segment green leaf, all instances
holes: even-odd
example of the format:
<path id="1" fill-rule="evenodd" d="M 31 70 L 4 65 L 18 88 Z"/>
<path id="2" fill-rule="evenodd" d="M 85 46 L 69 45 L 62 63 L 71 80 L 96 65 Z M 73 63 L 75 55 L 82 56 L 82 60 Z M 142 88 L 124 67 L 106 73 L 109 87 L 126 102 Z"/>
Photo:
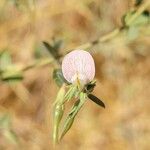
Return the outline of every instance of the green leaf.
<path id="1" fill-rule="evenodd" d="M 74 121 L 74 118 L 76 117 L 71 117 L 67 116 L 69 117 L 67 118 L 63 127 L 63 130 L 61 134 L 60 139 L 60 141 L 69 130 L 71 128 Z"/>
<path id="2" fill-rule="evenodd" d="M 61 87 L 63 83 L 69 84 L 65 79 L 63 76 L 62 71 L 61 69 L 55 69 L 53 72 L 53 78 L 58 86 Z"/>
<path id="3" fill-rule="evenodd" d="M 14 131 L 10 130 L 5 130 L 4 129 L 3 134 L 10 142 L 14 144 L 18 144 L 19 140 L 18 137 Z"/>
<path id="4" fill-rule="evenodd" d="M 10 116 L 8 114 L 4 114 L 0 116 L 0 128 L 5 129 L 10 129 L 11 125 L 11 123 Z"/>
<path id="5" fill-rule="evenodd" d="M 60 141 L 62 139 L 64 135 L 68 132 L 72 125 L 74 121 L 75 116 L 79 110 L 79 108 L 80 100 L 79 100 L 77 101 L 76 101 L 74 105 L 71 109 L 65 121 L 62 132 L 60 137 Z"/>
<path id="6" fill-rule="evenodd" d="M 59 90 L 55 101 L 54 104 L 54 105 L 58 103 L 60 104 L 64 103 L 65 91 L 65 86 L 62 86 Z"/>
<path id="7" fill-rule="evenodd" d="M 76 94 L 77 92 L 77 88 L 78 90 L 77 86 L 73 85 L 71 85 L 69 89 L 65 95 L 65 98 L 64 99 L 68 101 L 72 99 Z"/>
<path id="8" fill-rule="evenodd" d="M 65 121 L 62 132 L 60 138 L 61 139 L 62 139 L 64 135 L 68 132 L 71 127 L 73 123 L 75 118 L 79 111 L 82 107 L 85 101 L 87 96 L 86 97 L 86 93 L 81 92 L 80 95 L 80 100 L 76 101 L 72 108 L 71 109 Z"/>
<path id="9" fill-rule="evenodd" d="M 150 20 L 150 16 L 148 15 L 146 14 L 148 13 L 143 12 L 145 13 L 143 13 L 136 19 L 134 21 L 132 24 L 132 25 L 137 26 L 147 24 Z"/>
<path id="10" fill-rule="evenodd" d="M 41 45 L 40 46 L 37 42 L 34 47 L 34 56 L 35 58 L 39 58 L 43 57 L 43 53 Z"/>
<path id="11" fill-rule="evenodd" d="M 2 81 L 11 82 L 17 82 L 22 80 L 23 79 L 23 75 L 22 71 L 17 70 L 17 68 L 13 67 L 9 69 L 4 71 L 4 72 L 1 73 L 1 77 Z"/>
<path id="12" fill-rule="evenodd" d="M 126 26 L 127 26 L 128 21 L 135 12 L 136 11 L 129 11 L 131 12 L 127 12 L 124 16 L 123 14 L 122 21 L 123 25 Z"/>
<path id="13" fill-rule="evenodd" d="M 80 101 L 81 100 L 77 100 L 74 104 L 73 106 L 68 114 L 69 115 L 71 116 L 76 110 L 79 105 Z"/>
<path id="14" fill-rule="evenodd" d="M 59 50 L 61 47 L 63 42 L 61 41 L 63 40 L 58 40 L 56 41 L 55 41 L 53 45 L 53 49 L 55 49 L 55 51 L 56 51 L 58 56 L 59 56 L 58 52 L 59 54 Z"/>
<path id="15" fill-rule="evenodd" d="M 147 24 L 150 20 L 150 17 L 149 12 L 146 11 L 142 13 L 142 14 L 132 21 L 131 22 L 133 15 L 137 12 L 133 11 L 130 11 L 132 12 L 128 12 L 125 16 L 124 14 L 122 21 L 124 25 L 128 27 L 131 26 L 138 26 Z"/>
<path id="16" fill-rule="evenodd" d="M 11 130 L 11 120 L 10 115 L 6 113 L 7 114 L 2 114 L 0 117 L 0 130 L 1 130 L 3 135 L 12 143 L 14 144 L 18 144 L 19 140 L 18 142 L 18 137 L 17 136 L 13 130 Z"/>
<path id="17" fill-rule="evenodd" d="M 85 91 L 89 93 L 91 93 L 94 89 L 94 88 L 96 85 L 96 81 L 93 81 L 91 82 L 86 85 L 85 86 Z"/>
<path id="18" fill-rule="evenodd" d="M 51 55 L 55 58 L 57 57 L 57 52 L 55 50 L 48 42 L 44 41 L 43 42 L 44 46 L 45 46 Z"/>
<path id="19" fill-rule="evenodd" d="M 58 41 L 54 42 L 54 44 L 53 45 L 48 43 L 49 42 L 43 41 L 44 46 L 45 46 L 48 51 L 53 57 L 54 58 L 57 60 L 57 58 L 58 60 L 60 56 L 59 51 L 60 47 L 62 43 L 62 41 Z"/>
<path id="20" fill-rule="evenodd" d="M 54 114 L 54 120 L 53 135 L 53 141 L 55 145 L 58 141 L 59 133 L 59 128 L 61 120 L 63 116 L 64 110 L 64 105 L 62 104 L 58 104 L 60 103 L 56 104 Z"/>
<path id="21" fill-rule="evenodd" d="M 55 145 L 58 141 L 59 128 L 61 120 L 63 116 L 64 110 L 64 105 L 63 105 L 65 93 L 65 88 L 66 87 L 62 86 L 59 91 L 57 95 L 56 102 L 55 100 L 54 107 L 54 120 L 53 135 L 53 141 Z"/>
<path id="22" fill-rule="evenodd" d="M 98 98 L 92 94 L 88 94 L 88 98 L 98 105 L 104 108 L 105 108 L 105 104 Z"/>
<path id="23" fill-rule="evenodd" d="M 80 98 L 81 103 L 85 103 L 84 102 L 87 97 L 87 95 L 88 94 L 81 92 L 79 98 L 80 96 Z"/>
<path id="24" fill-rule="evenodd" d="M 135 0 L 135 5 L 137 6 L 141 4 L 143 0 Z"/>
<path id="25" fill-rule="evenodd" d="M 5 50 L 5 51 L 2 52 L 0 56 L 0 70 L 4 70 L 7 66 L 11 65 L 12 61 L 11 63 L 11 57 L 9 52 Z"/>
<path id="26" fill-rule="evenodd" d="M 3 81 L 9 82 L 7 81 L 13 82 L 17 82 L 23 79 L 23 75 L 22 71 L 18 70 L 18 68 L 14 65 L 12 64 L 11 57 L 9 52 L 5 50 L 5 51 L 2 52 L 0 56 L 0 79 Z"/>
<path id="27" fill-rule="evenodd" d="M 133 40 L 137 38 L 139 33 L 139 29 L 135 26 L 131 26 L 127 31 L 127 39 L 129 40 Z"/>
<path id="28" fill-rule="evenodd" d="M 8 0 L 13 3 L 16 8 L 21 11 L 28 11 L 28 12 L 34 9 L 35 5 L 35 0 Z"/>

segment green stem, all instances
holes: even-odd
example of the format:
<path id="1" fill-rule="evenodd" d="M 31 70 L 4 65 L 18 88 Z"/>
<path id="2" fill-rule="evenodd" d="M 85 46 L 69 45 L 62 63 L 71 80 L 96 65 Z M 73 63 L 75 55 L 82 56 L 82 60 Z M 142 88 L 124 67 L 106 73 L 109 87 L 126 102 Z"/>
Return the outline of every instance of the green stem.
<path id="1" fill-rule="evenodd" d="M 77 47 L 76 49 L 88 49 L 96 44 L 103 42 L 105 42 L 112 39 L 118 35 L 122 30 L 121 31 L 122 27 L 118 28 L 117 28 L 112 31 L 109 33 L 101 37 L 93 42 L 89 42 L 84 44 Z M 133 16 L 128 20 L 127 24 L 129 27 L 136 18 L 137 20 L 137 17 L 141 15 L 145 9 L 149 7 L 150 5 L 150 1 L 148 1 L 146 2 L 138 8 Z"/>
<path id="2" fill-rule="evenodd" d="M 26 71 L 33 68 L 38 67 L 44 66 L 52 63 L 53 61 L 53 59 L 51 58 L 43 58 L 45 59 L 41 59 L 37 60 L 34 62 L 28 65 L 21 68 L 22 71 Z"/>
<path id="3" fill-rule="evenodd" d="M 139 17 L 137 16 L 140 16 L 143 12 L 143 10 L 144 12 L 146 8 L 150 6 L 150 0 L 146 2 L 142 5 L 140 5 L 142 6 L 138 8 L 140 9 L 137 9 L 136 13 L 128 20 L 127 25 L 130 26 L 135 19 Z"/>
<path id="4" fill-rule="evenodd" d="M 93 42 L 89 42 L 81 45 L 75 48 L 78 49 L 88 49 L 95 45 L 99 43 L 105 42 L 110 40 L 117 36 L 121 31 L 122 33 L 122 27 L 118 28 L 117 28 L 112 31 L 109 33 L 99 38 Z M 54 63 L 54 65 L 58 67 L 60 65 L 52 58 L 46 58 L 38 60 L 37 60 L 31 64 L 28 65 L 21 68 L 20 70 L 22 71 L 26 71 L 33 68 L 47 65 L 53 63 Z M 145 9 L 150 6 L 150 1 L 146 1 L 148 2 L 143 3 L 136 11 L 134 15 L 128 20 L 127 25 L 130 26 L 135 19 L 142 14 Z"/>

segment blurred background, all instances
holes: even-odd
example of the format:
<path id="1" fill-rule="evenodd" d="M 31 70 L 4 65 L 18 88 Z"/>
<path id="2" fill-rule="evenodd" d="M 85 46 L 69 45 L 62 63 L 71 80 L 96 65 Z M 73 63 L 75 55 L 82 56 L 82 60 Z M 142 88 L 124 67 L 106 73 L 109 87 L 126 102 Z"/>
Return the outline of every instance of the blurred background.
<path id="1" fill-rule="evenodd" d="M 43 43 L 45 41 L 57 49 L 62 56 L 67 52 L 83 44 L 88 43 L 108 34 L 115 29 L 123 26 L 123 16 L 128 12 L 140 7 L 145 3 L 149 1 L 131 0 L 84 0 L 80 1 L 74 0 L 0 0 L 0 96 L 0 150 L 49 150 L 53 149 L 52 144 L 52 105 L 59 89 L 51 76 L 56 65 Z M 56 148 L 64 150 L 132 150 L 150 150 L 150 66 L 150 25 L 143 16 L 139 16 L 143 19 L 129 27 L 121 29 L 117 36 L 113 36 L 108 41 L 100 42 L 88 48 L 95 59 L 97 85 L 94 92 L 96 96 L 103 100 L 106 106 L 105 109 L 99 107 L 92 102 L 88 100 L 78 115 L 71 129 Z M 150 7 L 147 7 L 145 14 L 149 17 L 148 13 Z"/>

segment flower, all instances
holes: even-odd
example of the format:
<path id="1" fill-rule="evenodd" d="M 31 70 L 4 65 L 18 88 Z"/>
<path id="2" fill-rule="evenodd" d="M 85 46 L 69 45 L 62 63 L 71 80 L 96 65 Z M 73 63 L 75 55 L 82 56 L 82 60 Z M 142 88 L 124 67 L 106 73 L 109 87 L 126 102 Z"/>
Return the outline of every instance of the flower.
<path id="1" fill-rule="evenodd" d="M 84 85 L 89 82 L 92 81 L 95 75 L 95 64 L 93 58 L 89 52 L 82 50 L 73 50 L 73 51 L 67 54 L 64 58 L 62 62 L 62 72 L 65 79 L 70 83 L 76 83 L 76 82 L 78 79 L 80 83 Z"/>

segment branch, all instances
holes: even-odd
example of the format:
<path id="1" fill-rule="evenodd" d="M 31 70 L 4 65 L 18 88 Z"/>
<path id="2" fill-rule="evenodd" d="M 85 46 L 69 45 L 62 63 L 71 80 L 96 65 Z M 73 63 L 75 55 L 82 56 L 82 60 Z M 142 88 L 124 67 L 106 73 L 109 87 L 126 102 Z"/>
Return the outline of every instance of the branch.
<path id="1" fill-rule="evenodd" d="M 33 68 L 38 67 L 40 67 L 50 64 L 54 62 L 54 59 L 50 58 L 42 58 L 44 59 L 34 60 L 36 61 L 32 63 L 26 66 L 25 66 L 20 69 L 22 71 L 26 71 Z"/>
<path id="2" fill-rule="evenodd" d="M 92 42 L 89 42 L 81 45 L 75 48 L 78 49 L 88 49 L 93 46 L 99 43 L 105 42 L 110 40 L 117 36 L 118 34 L 122 32 L 123 28 L 124 29 L 126 28 L 123 26 L 119 27 L 121 28 L 117 28 L 109 33 L 103 36 Z M 56 66 L 58 67 L 59 65 L 54 58 L 50 57 L 52 58 L 45 58 L 37 60 L 34 60 L 36 61 L 32 63 L 17 70 L 23 72 L 33 68 L 38 67 L 44 66 L 52 63 Z M 145 10 L 146 8 L 150 6 L 150 0 L 147 1 L 140 6 L 127 22 L 126 24 L 127 26 L 131 26 L 133 21 L 137 19 Z"/>
<path id="3" fill-rule="evenodd" d="M 127 25 L 130 26 L 135 19 L 139 17 L 137 16 L 140 16 L 145 10 L 147 8 L 150 6 L 150 0 L 148 0 L 148 1 L 142 4 L 139 8 L 140 9 L 137 9 L 136 13 L 128 20 Z"/>
<path id="4" fill-rule="evenodd" d="M 105 42 L 110 40 L 117 36 L 122 30 L 124 27 L 119 27 L 121 28 L 117 28 L 115 29 L 111 32 L 101 37 L 93 42 L 89 42 L 81 45 L 78 47 L 76 48 L 79 49 L 88 49 L 93 46 L 99 43 Z M 127 26 L 131 26 L 132 22 L 138 18 L 145 10 L 147 8 L 150 6 L 150 0 L 146 2 L 139 7 L 136 11 L 134 15 L 130 18 L 126 24 Z"/>

